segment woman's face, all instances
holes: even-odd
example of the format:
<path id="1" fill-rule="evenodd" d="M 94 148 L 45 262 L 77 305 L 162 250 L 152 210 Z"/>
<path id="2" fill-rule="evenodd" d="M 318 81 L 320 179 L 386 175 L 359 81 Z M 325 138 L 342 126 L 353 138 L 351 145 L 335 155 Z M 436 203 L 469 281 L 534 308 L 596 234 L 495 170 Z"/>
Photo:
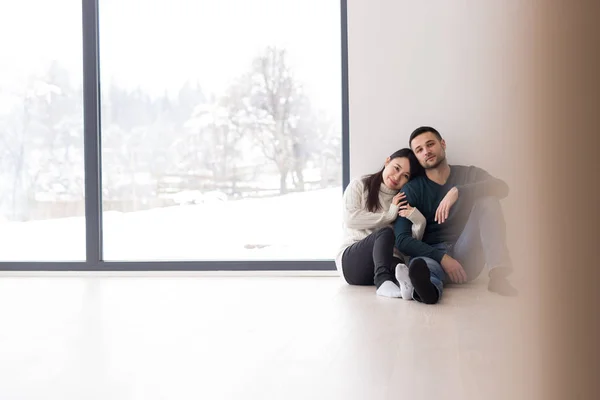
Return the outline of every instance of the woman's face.
<path id="1" fill-rule="evenodd" d="M 407 157 L 399 157 L 392 159 L 388 158 L 385 163 L 385 167 L 383 171 L 383 183 L 390 189 L 395 190 L 399 190 L 410 180 L 410 163 Z"/>

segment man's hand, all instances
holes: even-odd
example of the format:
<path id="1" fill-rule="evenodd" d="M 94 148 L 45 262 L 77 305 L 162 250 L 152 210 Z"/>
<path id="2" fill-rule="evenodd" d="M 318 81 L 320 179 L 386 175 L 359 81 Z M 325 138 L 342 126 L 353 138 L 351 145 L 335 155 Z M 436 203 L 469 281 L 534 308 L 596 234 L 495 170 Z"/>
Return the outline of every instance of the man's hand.
<path id="1" fill-rule="evenodd" d="M 461 264 L 455 259 L 446 254 L 442 257 L 441 263 L 442 267 L 453 283 L 465 283 L 467 280 L 467 276 Z"/>
<path id="2" fill-rule="evenodd" d="M 458 189 L 454 186 L 446 195 L 442 200 L 439 205 L 436 211 L 435 217 L 435 221 L 441 224 L 445 222 L 449 215 L 450 209 L 455 203 L 458 199 Z"/>

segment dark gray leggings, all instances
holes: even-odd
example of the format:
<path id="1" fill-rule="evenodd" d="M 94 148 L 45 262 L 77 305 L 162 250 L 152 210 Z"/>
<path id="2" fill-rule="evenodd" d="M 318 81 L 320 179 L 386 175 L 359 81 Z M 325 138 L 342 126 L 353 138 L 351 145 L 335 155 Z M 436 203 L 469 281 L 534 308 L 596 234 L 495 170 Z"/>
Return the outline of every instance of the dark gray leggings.
<path id="1" fill-rule="evenodd" d="M 385 227 L 376 231 L 360 241 L 348 247 L 344 252 L 342 256 L 342 269 L 344 277 L 348 284 L 353 285 L 374 285 L 378 288 L 385 280 L 390 280 L 396 283 L 395 274 L 395 266 L 402 261 L 392 255 L 395 242 L 395 236 L 392 227 Z"/>

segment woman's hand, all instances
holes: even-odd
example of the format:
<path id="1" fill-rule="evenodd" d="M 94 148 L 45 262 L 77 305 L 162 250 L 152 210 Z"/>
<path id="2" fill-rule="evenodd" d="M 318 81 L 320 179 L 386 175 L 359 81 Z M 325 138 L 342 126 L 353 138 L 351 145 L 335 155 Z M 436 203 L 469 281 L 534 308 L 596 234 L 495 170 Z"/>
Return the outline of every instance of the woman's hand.
<path id="1" fill-rule="evenodd" d="M 402 205 L 407 203 L 406 198 L 405 200 L 406 196 L 405 193 L 400 192 L 394 196 L 392 200 L 392 204 L 393 204 L 400 207 Z"/>
<path id="2" fill-rule="evenodd" d="M 406 218 L 411 215 L 415 208 L 411 206 L 407 203 L 405 203 L 405 204 L 399 207 L 399 211 L 398 216 Z"/>

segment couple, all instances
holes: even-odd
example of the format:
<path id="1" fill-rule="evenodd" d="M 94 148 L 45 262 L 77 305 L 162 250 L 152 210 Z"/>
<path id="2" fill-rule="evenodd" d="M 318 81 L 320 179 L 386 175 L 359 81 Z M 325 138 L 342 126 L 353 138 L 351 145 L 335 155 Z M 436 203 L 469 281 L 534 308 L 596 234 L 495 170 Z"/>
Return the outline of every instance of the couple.
<path id="1" fill-rule="evenodd" d="M 462 283 L 475 279 L 486 265 L 489 271 L 488 290 L 506 296 L 514 296 L 518 292 L 506 279 L 513 269 L 506 244 L 504 219 L 499 200 L 507 196 L 509 187 L 502 180 L 494 178 L 484 170 L 471 166 L 449 165 L 446 159 L 446 143 L 438 131 L 431 127 L 419 127 L 411 135 L 409 141 L 410 149 L 401 149 L 386 159 L 384 168 L 376 173 L 351 182 L 344 192 L 344 233 L 343 242 L 336 258 L 336 266 L 349 285 L 376 285 L 378 295 L 416 300 L 428 304 L 434 304 L 440 301 L 445 283 Z"/>

